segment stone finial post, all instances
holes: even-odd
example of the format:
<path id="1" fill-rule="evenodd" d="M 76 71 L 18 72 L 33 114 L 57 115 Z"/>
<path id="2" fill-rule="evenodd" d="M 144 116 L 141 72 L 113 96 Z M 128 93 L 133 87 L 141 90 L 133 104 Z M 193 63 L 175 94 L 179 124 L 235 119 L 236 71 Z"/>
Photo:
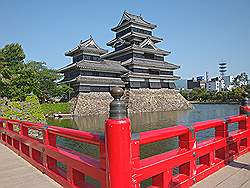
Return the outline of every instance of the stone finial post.
<path id="1" fill-rule="evenodd" d="M 105 137 L 106 159 L 106 177 L 107 183 L 106 188 L 132 188 L 132 183 L 131 168 L 132 164 L 131 155 L 131 128 L 130 121 L 127 117 L 126 108 L 124 101 L 120 99 L 122 98 L 124 92 L 122 88 L 114 87 L 110 93 L 114 99 L 110 105 L 110 110 L 109 117 L 105 123 Z"/>
<path id="2" fill-rule="evenodd" d="M 125 118 L 127 117 L 127 113 L 126 106 L 124 102 L 121 98 L 123 96 L 124 92 L 122 88 L 118 87 L 113 87 L 111 91 L 110 92 L 111 96 L 115 99 L 110 103 L 110 107 L 109 118 L 112 119 L 120 119 Z"/>

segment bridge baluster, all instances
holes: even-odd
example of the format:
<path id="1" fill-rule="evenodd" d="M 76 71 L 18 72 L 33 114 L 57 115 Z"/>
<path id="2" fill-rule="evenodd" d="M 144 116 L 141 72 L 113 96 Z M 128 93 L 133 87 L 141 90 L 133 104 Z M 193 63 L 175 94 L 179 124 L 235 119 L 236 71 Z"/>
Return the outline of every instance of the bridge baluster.
<path id="1" fill-rule="evenodd" d="M 110 92 L 114 99 L 110 106 L 110 115 L 105 124 L 105 136 L 88 132 L 25 122 L 20 123 L 20 120 L 7 120 L 0 117 L 0 141 L 16 152 L 20 152 L 21 156 L 37 168 L 51 177 L 65 187 L 84 187 L 93 186 L 86 180 L 88 176 L 98 181 L 103 188 L 140 188 L 140 183 L 152 177 L 152 184 L 149 188 L 187 187 L 205 178 L 209 175 L 226 165 L 230 160 L 250 151 L 250 120 L 249 116 L 250 112 L 249 100 L 245 98 L 240 109 L 240 115 L 232 116 L 228 118 L 224 123 L 222 120 L 211 120 L 195 123 L 193 127 L 187 127 L 183 125 L 138 133 L 131 135 L 131 130 L 130 121 L 127 117 L 126 107 L 124 103 L 121 99 L 124 91 L 119 88 L 115 88 Z M 179 148 L 143 159 L 141 159 L 139 146 L 168 139 L 179 137 Z M 64 138 L 94 145 L 98 147 L 100 152 L 99 160 L 90 156 L 86 156 L 74 150 L 57 146 L 57 136 Z M 197 143 L 196 138 L 196 133 L 211 128 L 215 129 L 215 134 L 213 139 L 208 139 Z M 34 130 L 44 130 L 44 135 L 43 142 L 29 135 L 29 129 Z M 228 125 L 233 123 L 238 123 L 238 130 L 228 133 Z M 173 176 L 172 169 L 179 168 L 179 174 Z M 13 124 L 20 124 L 20 133 L 16 129 Z M 18 146 L 22 148 L 17 151 Z"/>
<path id="2" fill-rule="evenodd" d="M 28 136 L 28 127 L 24 126 L 21 122 L 20 127 L 20 135 L 24 136 Z"/>
<path id="3" fill-rule="evenodd" d="M 106 163 L 107 168 L 106 172 L 107 182 L 107 187 L 110 188 L 132 188 L 131 167 L 131 132 L 130 121 L 127 117 L 127 114 L 125 104 L 121 99 L 124 92 L 121 88 L 115 87 L 111 90 L 111 94 L 114 99 L 110 105 L 110 114 L 109 119 L 106 120 L 105 127 L 105 139 L 107 156 L 107 165 Z"/>
<path id="4" fill-rule="evenodd" d="M 52 133 L 50 133 L 48 129 L 45 129 L 44 143 L 46 146 L 47 147 L 49 146 L 56 147 L 56 135 Z M 57 172 L 57 160 L 47 155 L 45 158 L 46 162 L 46 168 L 51 170 L 55 172 Z"/>

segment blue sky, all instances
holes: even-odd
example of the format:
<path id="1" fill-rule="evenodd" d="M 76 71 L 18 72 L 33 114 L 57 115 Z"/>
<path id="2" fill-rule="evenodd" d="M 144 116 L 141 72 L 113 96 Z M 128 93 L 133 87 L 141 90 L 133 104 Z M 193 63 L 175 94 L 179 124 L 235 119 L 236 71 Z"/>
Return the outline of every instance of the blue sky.
<path id="1" fill-rule="evenodd" d="M 64 56 L 64 52 L 76 46 L 81 39 L 84 40 L 91 34 L 98 44 L 102 47 L 111 50 L 105 43 L 113 38 L 114 34 L 110 29 L 118 23 L 124 10 L 128 11 L 135 14 L 140 14 L 148 21 L 152 22 L 158 26 L 152 34 L 161 37 L 165 40 L 157 46 L 172 52 L 165 60 L 182 66 L 176 73 L 184 78 L 190 78 L 196 75 L 203 75 L 207 70 L 210 76 L 214 76 L 218 74 L 218 63 L 223 57 L 228 63 L 228 74 L 237 74 L 244 71 L 250 74 L 250 0 L 212 0 L 207 1 L 193 0 L 161 0 L 163 1 L 149 0 L 145 1 L 139 0 L 116 1 L 76 0 L 67 1 L 51 0 L 30 1 L 6 0 L 0 0 L 0 15 L 1 19 L 0 34 L 0 48 L 8 43 L 17 42 L 22 44 L 26 54 L 26 60 L 30 60 L 45 61 L 50 68 L 58 68 L 64 66 L 70 62 L 70 58 Z"/>

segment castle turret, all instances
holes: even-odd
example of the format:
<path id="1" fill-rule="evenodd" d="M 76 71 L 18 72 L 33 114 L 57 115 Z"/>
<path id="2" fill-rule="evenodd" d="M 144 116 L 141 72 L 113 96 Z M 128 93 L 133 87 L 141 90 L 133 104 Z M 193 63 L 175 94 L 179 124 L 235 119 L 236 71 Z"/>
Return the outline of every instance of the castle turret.
<path id="1" fill-rule="evenodd" d="M 174 81 L 180 78 L 174 75 L 173 71 L 179 68 L 179 66 L 164 61 L 164 57 L 169 55 L 170 52 L 161 49 L 156 46 L 156 43 L 161 42 L 163 39 L 152 35 L 152 30 L 156 28 L 156 25 L 146 21 L 140 16 L 134 15 L 129 13 L 125 11 L 118 25 L 111 29 L 112 31 L 116 32 L 116 37 L 112 40 L 107 43 L 107 45 L 113 47 L 114 51 L 102 55 L 103 58 L 111 60 L 121 61 L 123 66 L 129 70 L 129 72 L 123 75 L 122 78 L 126 83 L 126 88 L 175 88 Z"/>
<path id="2" fill-rule="evenodd" d="M 101 56 L 102 55 L 108 52 L 108 51 L 99 47 L 95 42 L 91 36 L 88 40 L 84 41 L 80 41 L 79 45 L 73 49 L 64 54 L 73 58 L 72 63 L 60 69 L 59 68 L 59 72 L 64 74 L 64 79 L 59 83 L 65 83 L 70 85 L 74 90 L 76 94 L 80 92 L 89 92 L 110 91 L 111 87 L 117 86 L 121 87 L 125 87 L 125 83 L 121 80 L 121 76 L 128 71 L 123 67 L 119 61 L 107 60 L 102 59 Z"/>

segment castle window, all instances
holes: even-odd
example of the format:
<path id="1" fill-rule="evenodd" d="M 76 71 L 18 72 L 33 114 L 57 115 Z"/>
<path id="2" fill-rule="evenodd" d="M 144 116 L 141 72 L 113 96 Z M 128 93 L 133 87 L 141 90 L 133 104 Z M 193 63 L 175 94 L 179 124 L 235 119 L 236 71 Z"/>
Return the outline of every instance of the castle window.
<path id="1" fill-rule="evenodd" d="M 173 71 L 160 71 L 160 74 L 163 75 L 173 75 Z"/>
<path id="2" fill-rule="evenodd" d="M 133 68 L 129 70 L 132 70 L 133 72 L 142 73 L 148 73 L 148 70 L 146 69 Z"/>
<path id="3" fill-rule="evenodd" d="M 152 31 L 149 31 L 133 27 L 130 27 L 128 28 L 117 33 L 116 32 L 116 37 L 120 37 L 132 31 L 135 32 L 144 34 L 148 35 L 152 35 Z"/>
<path id="4" fill-rule="evenodd" d="M 132 31 L 144 34 L 148 35 L 152 35 L 152 32 L 150 31 L 145 30 L 137 28 L 134 28 L 133 26 Z"/>
<path id="5" fill-rule="evenodd" d="M 83 59 L 83 55 L 77 55 L 79 56 L 74 56 L 73 59 L 74 64 L 76 62 L 82 61 L 81 60 Z"/>
<path id="6" fill-rule="evenodd" d="M 128 28 L 117 33 L 116 32 L 116 37 L 120 37 L 130 32 L 131 32 L 131 27 Z"/>
<path id="7" fill-rule="evenodd" d="M 154 59 L 154 54 L 148 53 L 144 53 L 144 58 L 149 59 Z"/>
<path id="8" fill-rule="evenodd" d="M 98 56 L 84 55 L 84 60 L 98 61 L 100 61 L 101 58 Z"/>
<path id="9" fill-rule="evenodd" d="M 164 57 L 159 56 L 155 56 L 155 60 L 157 60 L 164 61 Z"/>
<path id="10" fill-rule="evenodd" d="M 158 75 L 160 74 L 160 71 L 155 69 L 149 69 L 149 74 Z"/>

